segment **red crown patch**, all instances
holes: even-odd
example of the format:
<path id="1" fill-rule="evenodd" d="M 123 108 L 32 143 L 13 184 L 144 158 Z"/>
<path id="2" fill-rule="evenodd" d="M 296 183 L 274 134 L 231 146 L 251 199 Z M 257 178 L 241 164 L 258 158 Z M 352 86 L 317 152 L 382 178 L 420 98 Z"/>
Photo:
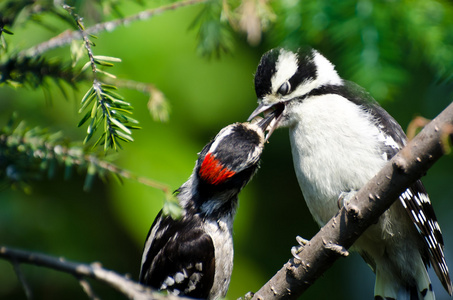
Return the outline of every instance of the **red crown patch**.
<path id="1" fill-rule="evenodd" d="M 205 157 L 199 171 L 200 177 L 207 181 L 208 183 L 216 185 L 221 183 L 235 174 L 235 172 L 225 167 L 209 152 Z"/>

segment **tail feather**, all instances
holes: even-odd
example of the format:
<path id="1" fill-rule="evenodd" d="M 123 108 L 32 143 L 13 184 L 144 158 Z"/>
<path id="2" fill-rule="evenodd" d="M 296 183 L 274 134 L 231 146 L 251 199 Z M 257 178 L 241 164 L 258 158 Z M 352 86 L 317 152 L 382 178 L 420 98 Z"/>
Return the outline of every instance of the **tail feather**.
<path id="1" fill-rule="evenodd" d="M 394 300 L 398 299 L 398 292 L 400 284 L 395 280 L 394 281 L 393 275 L 389 272 L 387 272 L 381 268 L 378 264 L 376 267 L 376 278 L 374 294 L 375 294 L 375 300 Z"/>
<path id="2" fill-rule="evenodd" d="M 435 300 L 435 295 L 433 291 L 430 279 L 426 268 L 420 258 L 420 264 L 417 264 L 417 270 L 414 270 L 414 277 L 411 284 L 401 282 L 400 278 L 395 278 L 395 275 L 382 268 L 378 264 L 376 267 L 375 299 L 376 300 Z"/>

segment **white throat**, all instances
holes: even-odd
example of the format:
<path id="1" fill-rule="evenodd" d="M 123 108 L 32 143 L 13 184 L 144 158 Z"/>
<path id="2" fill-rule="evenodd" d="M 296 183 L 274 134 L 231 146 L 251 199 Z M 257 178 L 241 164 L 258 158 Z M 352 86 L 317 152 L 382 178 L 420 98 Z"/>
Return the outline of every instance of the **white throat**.
<path id="1" fill-rule="evenodd" d="M 316 216 L 318 224 L 323 225 L 338 211 L 337 200 L 341 193 L 357 190 L 377 173 L 386 161 L 381 154 L 377 138 L 379 131 L 372 123 L 371 116 L 366 114 L 357 106 L 341 96 L 332 94 L 306 98 L 303 102 L 288 103 L 285 114 L 286 120 L 281 125 L 290 127 L 290 138 L 295 171 L 305 199 L 312 215 Z"/>

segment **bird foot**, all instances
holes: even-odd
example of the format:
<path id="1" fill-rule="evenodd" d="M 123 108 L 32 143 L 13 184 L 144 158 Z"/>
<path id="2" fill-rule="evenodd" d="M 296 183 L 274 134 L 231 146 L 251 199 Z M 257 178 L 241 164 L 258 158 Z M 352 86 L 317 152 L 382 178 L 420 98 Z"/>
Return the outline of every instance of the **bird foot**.
<path id="1" fill-rule="evenodd" d="M 349 254 L 348 250 L 344 247 L 340 245 L 329 243 L 325 245 L 326 248 L 344 257 L 348 256 Z"/>
<path id="2" fill-rule="evenodd" d="M 295 259 L 301 260 L 298 254 L 301 253 L 305 245 L 306 246 L 309 242 L 309 240 L 307 240 L 299 236 L 296 236 L 296 241 L 298 242 L 299 246 L 293 246 L 291 249 L 291 253 Z"/>
<path id="3" fill-rule="evenodd" d="M 358 191 L 353 190 L 353 191 L 346 192 L 342 192 L 339 196 L 337 202 L 338 208 L 340 209 L 345 206 L 348 205 L 351 200 L 356 193 Z"/>

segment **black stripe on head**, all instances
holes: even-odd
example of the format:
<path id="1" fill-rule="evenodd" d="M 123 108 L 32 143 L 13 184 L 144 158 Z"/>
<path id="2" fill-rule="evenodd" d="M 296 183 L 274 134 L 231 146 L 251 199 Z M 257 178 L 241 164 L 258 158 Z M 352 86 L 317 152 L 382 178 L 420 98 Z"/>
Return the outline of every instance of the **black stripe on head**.
<path id="1" fill-rule="evenodd" d="M 296 72 L 289 80 L 290 85 L 292 90 L 293 90 L 302 83 L 310 81 L 315 80 L 317 76 L 317 67 L 314 61 L 315 50 L 311 48 L 301 48 L 297 50 L 298 64 L 298 68 Z"/>
<path id="2" fill-rule="evenodd" d="M 249 155 L 260 145 L 261 139 L 257 132 L 242 125 L 234 127 L 231 133 L 222 140 L 216 148 L 214 153 L 217 159 L 225 166 L 234 171 L 238 171 L 243 164 L 248 163 Z"/>
<path id="3" fill-rule="evenodd" d="M 272 93 L 272 78 L 280 68 L 284 68 L 286 66 L 281 65 L 279 61 L 280 56 L 285 54 L 283 52 L 292 52 L 289 50 L 285 50 L 280 48 L 276 48 L 269 51 L 263 55 L 257 69 L 255 76 L 255 91 L 259 100 L 265 96 Z M 315 80 L 317 76 L 317 67 L 314 61 L 315 51 L 314 49 L 308 47 L 298 48 L 297 52 L 293 52 L 297 57 L 297 71 L 289 79 L 290 86 L 291 90 L 287 92 L 289 93 L 299 85 L 309 81 Z"/>
<path id="4" fill-rule="evenodd" d="M 275 74 L 276 70 L 276 64 L 280 52 L 280 48 L 275 48 L 265 53 L 262 57 L 256 71 L 254 81 L 255 79 L 255 91 L 258 98 L 259 99 L 263 98 L 265 95 L 270 93 L 272 88 L 271 79 L 274 74 Z"/>

